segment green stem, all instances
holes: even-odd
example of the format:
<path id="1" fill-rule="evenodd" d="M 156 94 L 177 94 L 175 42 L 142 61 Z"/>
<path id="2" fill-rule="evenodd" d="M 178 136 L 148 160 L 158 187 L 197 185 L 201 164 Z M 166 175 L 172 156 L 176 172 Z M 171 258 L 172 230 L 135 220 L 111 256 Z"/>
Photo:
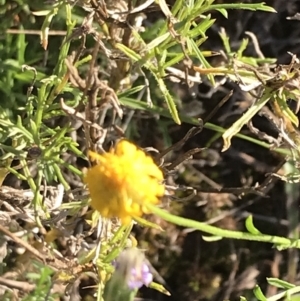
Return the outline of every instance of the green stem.
<path id="1" fill-rule="evenodd" d="M 149 107 L 146 102 L 137 101 L 128 97 L 123 97 L 119 100 L 123 105 L 136 110 L 142 110 L 154 113 L 168 118 L 172 117 L 169 111 L 163 108 L 157 106 Z M 259 140 L 252 137 L 248 136 L 238 133 L 235 137 L 248 141 L 269 149 L 271 146 L 267 143 Z M 195 118 L 180 114 L 179 118 L 181 121 L 192 125 L 199 126 L 199 120 Z M 226 129 L 211 123 L 204 123 L 204 128 L 220 133 L 225 133 Z M 291 156 L 291 151 L 287 149 L 281 148 L 274 148 L 273 151 L 284 155 Z"/>
<path id="2" fill-rule="evenodd" d="M 35 115 L 35 118 L 36 132 L 33 133 L 35 137 L 35 142 L 38 142 L 39 140 L 39 134 L 42 122 L 45 104 L 45 100 L 46 90 L 47 84 L 43 84 L 39 90 L 38 94 L 37 103 L 37 107 Z"/>
<path id="3" fill-rule="evenodd" d="M 278 245 L 282 245 L 285 247 L 293 247 L 300 248 L 300 240 L 293 240 L 282 237 L 262 234 L 253 234 L 245 232 L 236 231 L 223 229 L 200 222 L 181 217 L 176 216 L 171 214 L 166 211 L 155 206 L 147 203 L 146 207 L 147 206 L 152 213 L 167 221 L 182 227 L 192 228 L 215 236 L 227 238 L 239 239 L 243 240 L 256 241 L 270 243 Z"/>
<path id="4" fill-rule="evenodd" d="M 42 227 L 42 225 L 38 214 L 37 213 L 39 208 L 41 208 L 42 204 L 42 195 L 41 197 L 39 190 L 40 192 L 41 175 L 38 171 L 36 183 L 32 177 L 26 161 L 25 159 L 21 159 L 20 162 L 23 168 L 23 171 L 26 178 L 28 184 L 34 194 L 34 197 L 32 201 L 32 204 L 34 208 L 36 221 L 38 226 L 41 227 Z M 37 182 L 38 186 L 36 184 Z"/>
<path id="5" fill-rule="evenodd" d="M 297 287 L 289 289 L 289 290 L 279 293 L 273 296 L 268 298 L 267 300 L 270 301 L 275 301 L 280 300 L 285 297 L 290 296 L 291 296 L 300 292 L 300 286 L 297 286 Z M 287 300 L 290 300 L 288 297 Z"/>
<path id="6" fill-rule="evenodd" d="M 262 11 L 271 12 L 275 12 L 276 14 L 276 10 L 273 7 L 265 5 L 264 3 L 255 3 L 251 4 L 245 3 L 223 3 L 221 4 L 215 4 L 207 6 L 207 7 L 199 12 L 202 13 L 202 14 L 208 11 L 214 10 L 218 10 L 220 9 L 224 10 L 233 9 L 237 9 L 242 10 L 240 9 L 255 11 L 259 10 Z"/>
<path id="7" fill-rule="evenodd" d="M 69 191 L 70 190 L 70 186 L 69 185 L 65 179 L 61 171 L 61 170 L 57 164 L 54 164 L 53 167 L 55 171 L 56 175 L 58 178 L 58 179 L 63 186 L 65 190 L 65 191 Z"/>

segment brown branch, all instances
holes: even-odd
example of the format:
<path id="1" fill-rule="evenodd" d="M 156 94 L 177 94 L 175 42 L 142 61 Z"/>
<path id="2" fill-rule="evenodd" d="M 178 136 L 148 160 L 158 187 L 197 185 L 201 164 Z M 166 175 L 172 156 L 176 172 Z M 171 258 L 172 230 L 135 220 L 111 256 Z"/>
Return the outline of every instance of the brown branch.
<path id="1" fill-rule="evenodd" d="M 40 252 L 23 240 L 18 237 L 7 229 L 1 225 L 0 226 L 0 232 L 12 239 L 14 242 L 25 248 L 25 249 L 36 257 L 44 263 L 45 263 L 45 256 L 40 253 Z"/>
<path id="2" fill-rule="evenodd" d="M 37 35 L 41 35 L 42 31 L 40 30 L 25 30 L 13 29 L 9 29 L 5 31 L 7 32 L 5 33 L 14 34 L 20 34 Z M 66 36 L 67 32 L 65 31 L 54 30 L 50 30 L 48 33 L 48 35 L 58 36 L 58 35 L 62 36 Z"/>
<path id="3" fill-rule="evenodd" d="M 206 148 L 195 148 L 186 152 L 180 156 L 175 159 L 168 167 L 168 170 L 172 170 L 177 166 L 190 158 L 194 155 L 204 150 Z"/>
<path id="4" fill-rule="evenodd" d="M 11 279 L 7 279 L 0 276 L 0 285 L 1 285 L 14 289 L 23 290 L 21 291 L 30 292 L 32 291 L 37 287 L 33 284 L 31 284 L 27 282 L 13 280 Z"/>
<path id="5" fill-rule="evenodd" d="M 167 154 L 171 151 L 175 151 L 180 149 L 188 140 L 202 131 L 203 127 L 203 123 L 201 119 L 199 121 L 199 126 L 191 128 L 181 140 L 169 147 L 163 151 L 159 154 L 158 159 L 161 159 Z"/>

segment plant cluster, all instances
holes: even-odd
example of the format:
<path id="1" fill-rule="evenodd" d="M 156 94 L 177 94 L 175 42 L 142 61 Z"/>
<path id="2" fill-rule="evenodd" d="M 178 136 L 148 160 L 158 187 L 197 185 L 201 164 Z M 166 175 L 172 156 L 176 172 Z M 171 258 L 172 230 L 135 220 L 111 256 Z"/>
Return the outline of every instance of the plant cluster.
<path id="1" fill-rule="evenodd" d="M 279 177 L 284 180 L 296 182 L 298 178 L 296 163 L 299 147 L 298 119 L 289 102 L 295 102 L 298 111 L 300 67 L 297 56 L 291 55 L 291 64 L 272 67 L 276 60 L 264 57 L 257 47 L 258 57 L 249 57 L 244 54 L 250 39 L 244 39 L 236 51 L 231 50 L 229 38 L 224 30 L 219 33 L 225 48 L 219 52 L 204 49 L 204 44 L 209 38 L 207 32 L 215 22 L 212 14 L 228 18 L 228 10 L 248 10 L 275 13 L 274 9 L 262 3 L 225 3 L 213 0 L 175 0 L 170 4 L 163 0 L 136 1 L 132 0 L 88 1 L 61 0 L 44 2 L 25 1 L 5 1 L 2 10 L 6 12 L 1 26 L 7 26 L 4 40 L 0 47 L 0 90 L 1 96 L 0 125 L 0 257 L 2 261 L 0 279 L 0 293 L 2 300 L 58 300 L 68 294 L 73 298 L 79 295 L 79 282 L 86 276 L 94 280 L 92 295 L 95 300 L 116 301 L 134 300 L 140 288 L 145 285 L 167 295 L 171 295 L 163 280 L 155 271 L 132 235 L 133 225 L 164 231 L 161 226 L 145 218 L 144 214 L 152 214 L 158 218 L 182 227 L 201 231 L 205 240 L 212 243 L 223 238 L 270 243 L 279 250 L 300 247 L 300 239 L 264 234 L 255 227 L 251 216 L 245 220 L 245 231 L 229 230 L 172 214 L 172 206 L 167 203 L 181 194 L 180 188 L 171 179 L 178 166 L 203 149 L 195 148 L 177 158 L 170 156 L 205 127 L 216 132 L 210 143 L 222 136 L 225 152 L 231 145 L 231 138 L 238 137 L 273 150 L 291 159 L 294 169 L 292 174 Z M 206 79 L 214 86 L 218 75 L 237 83 L 244 92 L 253 95 L 253 105 L 227 129 L 183 113 L 182 104 L 173 87 L 179 82 L 190 88 Z M 150 120 L 161 133 L 165 133 L 166 124 L 189 124 L 194 127 L 176 144 L 162 147 L 159 152 L 156 148 L 143 148 L 137 142 L 144 137 L 139 122 L 145 119 Z M 269 278 L 268 282 L 282 290 L 268 299 L 258 286 L 253 291 L 258 300 L 279 300 L 300 292 L 300 287 L 276 278 Z M 251 121 L 254 116 L 263 112 L 268 103 L 272 111 L 265 114 L 278 132 L 278 137 L 269 136 L 255 128 Z M 36 46 L 36 38 L 26 39 L 25 20 L 38 24 L 40 31 L 40 45 Z M 29 225 L 30 230 L 21 234 L 14 216 Z M 12 242 L 23 249 L 13 261 L 10 246 Z M 239 133 L 246 124 L 257 137 L 253 138 Z M 217 55 L 224 58 L 220 65 L 212 66 L 209 60 Z M 20 184 L 17 188 L 6 185 L 10 179 Z M 8 30 L 15 25 L 19 31 L 16 37 Z M 232 95 L 231 91 L 220 103 L 225 103 Z M 56 242 L 59 238 L 65 243 L 64 248 Z M 251 192 L 262 193 L 259 186 Z M 249 35 L 252 42 L 257 43 L 255 36 Z M 91 235 L 96 236 L 91 243 Z"/>

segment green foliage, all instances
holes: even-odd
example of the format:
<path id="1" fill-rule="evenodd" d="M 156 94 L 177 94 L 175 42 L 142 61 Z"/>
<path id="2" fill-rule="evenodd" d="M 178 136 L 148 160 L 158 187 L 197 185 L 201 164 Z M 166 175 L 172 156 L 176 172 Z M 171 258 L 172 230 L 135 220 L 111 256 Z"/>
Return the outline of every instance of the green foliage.
<path id="1" fill-rule="evenodd" d="M 53 272 L 49 267 L 41 265 L 40 263 L 35 263 L 34 266 L 37 270 L 37 272 L 27 273 L 27 278 L 30 282 L 34 282 L 36 285 L 36 287 L 33 292 L 26 296 L 23 300 L 24 301 L 41 301 L 46 299 L 50 301 L 54 301 L 59 296 L 51 294 L 50 291 L 52 287 L 52 281 L 51 277 L 53 274 Z"/>
<path id="2" fill-rule="evenodd" d="M 298 120 L 287 104 L 287 99 L 299 97 L 298 89 L 294 81 L 299 75 L 292 64 L 274 74 L 260 73 L 257 69 L 264 64 L 274 63 L 274 59 L 248 57 L 243 55 L 248 45 L 248 39 L 244 39 L 236 52 L 232 51 L 229 38 L 224 31 L 220 33 L 227 58 L 227 65 L 213 68 L 207 58 L 218 54 L 203 47 L 208 38 L 207 31 L 215 24 L 211 14 L 216 12 L 228 19 L 228 9 L 235 9 L 274 12 L 273 8 L 261 3 L 214 4 L 215 0 L 177 0 L 170 9 L 164 0 L 155 0 L 164 16 L 142 33 L 134 27 L 130 28 L 129 38 L 115 39 L 110 32 L 114 29 L 108 19 L 100 23 L 87 14 L 84 19 L 72 2 L 60 0 L 45 8 L 40 2 L 20 1 L 12 9 L 24 19 L 34 7 L 43 17 L 31 14 L 29 18 L 18 24 L 19 31 L 36 22 L 41 30 L 41 45 L 21 32 L 17 37 L 7 33 L 0 47 L 0 96 L 1 100 L 0 117 L 0 184 L 10 172 L 33 191 L 34 197 L 31 206 L 34 210 L 37 225 L 42 227 L 42 221 L 50 218 L 41 193 L 41 185 L 61 184 L 68 193 L 73 192 L 65 175 L 69 173 L 82 178 L 82 170 L 64 160 L 66 154 L 86 160 L 85 149 L 97 149 L 98 140 L 93 136 L 96 120 L 91 117 L 96 110 L 107 102 L 107 92 L 115 102 L 109 103 L 115 110 L 113 116 L 121 116 L 127 110 L 141 111 L 167 118 L 178 124 L 184 122 L 199 126 L 199 120 L 180 114 L 167 78 L 169 68 L 181 65 L 187 73 L 192 70 L 207 78 L 214 86 L 215 76 L 222 75 L 248 86 L 259 83 L 263 91 L 255 104 L 227 130 L 207 122 L 204 127 L 223 134 L 224 150 L 229 148 L 233 135 L 265 147 L 271 147 L 266 142 L 240 134 L 240 130 L 271 100 L 278 106 L 280 114 L 293 125 L 298 126 Z M 195 229 L 212 236 L 203 238 L 212 242 L 223 238 L 227 238 L 271 243 L 279 249 L 300 248 L 300 240 L 264 234 L 255 227 L 251 216 L 245 221 L 246 232 L 227 230 L 173 215 L 156 207 L 148 207 L 159 217 L 180 226 Z M 99 274 L 98 301 L 102 298 L 103 289 L 112 272 L 111 261 L 115 260 L 128 243 L 132 227 L 120 227 L 105 241 L 97 241 L 101 249 L 95 248 L 79 258 L 81 265 L 93 261 L 105 276 Z M 26 278 L 37 287 L 22 300 L 44 300 L 52 285 L 52 268 L 37 263 L 38 272 L 27 272 Z M 268 279 L 269 283 L 285 291 L 267 299 L 259 287 L 253 291 L 258 300 L 274 301 L 300 292 L 300 288 L 279 279 Z M 71 118 L 83 123 L 85 132 L 85 146 L 81 146 L 70 137 L 75 128 Z M 61 205 L 60 209 L 76 214 L 87 202 L 72 202 Z M 49 30 L 56 27 L 66 29 L 66 36 L 59 41 L 58 37 L 50 38 Z M 107 77 L 103 82 L 93 77 L 95 66 Z M 125 291 L 119 300 L 132 300 L 136 292 Z M 161 230 L 156 224 L 142 220 L 137 220 L 142 226 Z M 92 227 L 96 227 L 100 218 L 96 213 L 88 221 Z M 5 18 L 1 25 L 6 30 L 11 27 L 10 19 Z M 41 49 L 50 49 L 48 65 L 43 64 L 46 55 Z M 296 138 L 288 132 L 291 146 L 297 148 Z M 36 162 L 36 172 L 33 177 L 29 167 L 31 161 Z M 165 289 L 158 284 L 152 284 L 152 288 L 165 293 Z M 94 45 L 89 53 L 84 52 L 85 43 Z M 277 148 L 277 153 L 290 154 L 290 150 Z M 128 132 L 135 131 L 135 124 L 128 126 Z M 5 2 L 5 11 L 10 14 L 10 6 Z M 89 12 L 88 3 L 79 3 Z M 79 117 L 77 113 L 80 109 L 87 114 Z M 18 167 L 12 165 L 13 160 L 19 160 Z M 52 122 L 61 118 L 65 121 L 61 123 Z M 145 92 L 147 101 L 141 101 Z M 49 295 L 47 300 L 56 300 Z M 167 131 L 163 129 L 167 141 Z"/>

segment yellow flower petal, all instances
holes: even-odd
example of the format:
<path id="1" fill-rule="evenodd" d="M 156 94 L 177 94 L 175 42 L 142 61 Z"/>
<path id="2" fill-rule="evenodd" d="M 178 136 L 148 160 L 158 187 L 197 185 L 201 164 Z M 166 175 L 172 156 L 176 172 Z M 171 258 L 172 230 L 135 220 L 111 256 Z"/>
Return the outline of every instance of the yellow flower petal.
<path id="1" fill-rule="evenodd" d="M 108 218 L 115 217 L 119 217 L 124 224 L 129 223 L 134 216 L 138 217 L 147 212 L 145 204 L 149 203 L 154 204 L 159 204 L 159 197 L 164 196 L 163 174 L 151 157 L 147 155 L 133 144 L 125 140 L 122 140 L 108 153 L 102 155 L 91 152 L 89 154 L 90 158 L 97 163 L 88 170 L 84 179 L 90 192 L 91 200 L 91 206 L 103 216 Z"/>

